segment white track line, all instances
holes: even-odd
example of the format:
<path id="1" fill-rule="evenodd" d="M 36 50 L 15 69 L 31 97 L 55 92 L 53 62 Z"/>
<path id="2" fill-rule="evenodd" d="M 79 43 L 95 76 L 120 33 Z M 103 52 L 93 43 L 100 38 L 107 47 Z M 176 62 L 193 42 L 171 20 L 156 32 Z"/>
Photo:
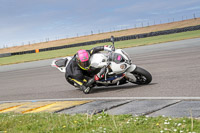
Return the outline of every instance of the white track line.
<path id="1" fill-rule="evenodd" d="M 88 100 L 200 100 L 200 97 L 97 97 L 93 98 L 94 97 L 90 98 L 72 98 L 56 99 L 42 99 L 26 100 L 21 100 L 5 101 L 0 101 L 0 103 L 11 102 L 31 102 L 46 101 L 73 101 Z"/>

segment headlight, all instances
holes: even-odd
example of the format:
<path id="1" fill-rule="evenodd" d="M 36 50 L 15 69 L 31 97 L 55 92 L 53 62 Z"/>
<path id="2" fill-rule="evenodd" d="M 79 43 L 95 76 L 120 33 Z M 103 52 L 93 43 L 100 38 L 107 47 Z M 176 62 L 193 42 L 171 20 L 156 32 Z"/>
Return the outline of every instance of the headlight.
<path id="1" fill-rule="evenodd" d="M 126 69 L 127 67 L 127 65 L 125 64 L 123 64 L 121 65 L 120 66 L 121 69 Z"/>

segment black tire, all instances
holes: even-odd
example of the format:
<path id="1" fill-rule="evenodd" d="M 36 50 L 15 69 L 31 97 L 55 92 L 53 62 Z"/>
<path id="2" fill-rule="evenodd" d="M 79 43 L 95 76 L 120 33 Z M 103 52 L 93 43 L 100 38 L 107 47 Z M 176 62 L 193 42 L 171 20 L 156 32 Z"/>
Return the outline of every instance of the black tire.
<path id="1" fill-rule="evenodd" d="M 139 85 L 144 85 L 148 84 L 152 81 L 152 77 L 150 73 L 144 69 L 139 67 L 137 67 L 132 73 L 136 78 L 136 82 L 132 82 Z"/>

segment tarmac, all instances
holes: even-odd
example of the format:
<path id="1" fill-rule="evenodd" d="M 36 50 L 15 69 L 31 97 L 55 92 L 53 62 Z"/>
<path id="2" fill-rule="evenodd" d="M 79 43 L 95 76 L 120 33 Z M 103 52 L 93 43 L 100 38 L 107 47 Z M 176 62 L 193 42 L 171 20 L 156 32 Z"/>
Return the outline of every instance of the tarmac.
<path id="1" fill-rule="evenodd" d="M 74 89 L 73 87 L 67 85 L 65 79 L 60 77 L 64 76 L 50 67 L 51 60 L 47 60 L 32 62 L 10 65 L 0 66 L 0 85 L 1 83 L 0 92 L 0 113 L 7 113 L 12 112 L 25 114 L 26 113 L 36 113 L 41 112 L 60 113 L 73 114 L 82 113 L 95 114 L 105 112 L 114 115 L 124 114 L 139 115 L 147 115 L 151 117 L 161 116 L 172 117 L 191 117 L 200 118 L 200 93 L 199 88 L 200 84 L 199 80 L 200 60 L 199 52 L 200 46 L 200 38 L 196 39 L 192 39 L 174 42 L 160 44 L 142 47 L 130 48 L 126 49 L 126 50 L 137 64 L 147 67 L 153 76 L 153 83 L 147 86 L 137 87 L 139 86 L 112 87 L 108 89 L 106 88 L 94 89 L 94 92 L 88 95 L 83 94 L 82 91 Z"/>

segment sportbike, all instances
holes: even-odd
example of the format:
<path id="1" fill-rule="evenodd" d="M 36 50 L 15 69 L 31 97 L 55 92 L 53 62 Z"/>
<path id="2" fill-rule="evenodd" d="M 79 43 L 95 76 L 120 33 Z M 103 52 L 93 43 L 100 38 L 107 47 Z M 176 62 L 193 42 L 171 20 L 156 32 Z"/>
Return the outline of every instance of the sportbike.
<path id="1" fill-rule="evenodd" d="M 111 36 L 111 40 L 113 47 L 111 52 L 106 53 L 100 52 L 102 53 L 96 53 L 91 56 L 90 63 L 91 63 L 90 67 L 92 67 L 95 71 L 94 70 L 94 75 L 89 75 L 92 77 L 101 70 L 102 67 L 106 67 L 106 70 L 104 76 L 99 80 L 93 83 L 90 87 L 101 86 L 111 86 L 115 85 L 116 86 L 128 83 L 132 83 L 140 85 L 145 85 L 149 84 L 152 80 L 152 77 L 150 73 L 146 70 L 133 64 L 133 63 L 129 56 L 124 50 L 120 49 L 115 49 L 114 42 L 114 38 L 115 37 Z M 66 73 L 66 68 L 72 57 L 66 57 L 58 60 L 54 60 L 50 66 L 55 67 L 62 72 Z"/>

